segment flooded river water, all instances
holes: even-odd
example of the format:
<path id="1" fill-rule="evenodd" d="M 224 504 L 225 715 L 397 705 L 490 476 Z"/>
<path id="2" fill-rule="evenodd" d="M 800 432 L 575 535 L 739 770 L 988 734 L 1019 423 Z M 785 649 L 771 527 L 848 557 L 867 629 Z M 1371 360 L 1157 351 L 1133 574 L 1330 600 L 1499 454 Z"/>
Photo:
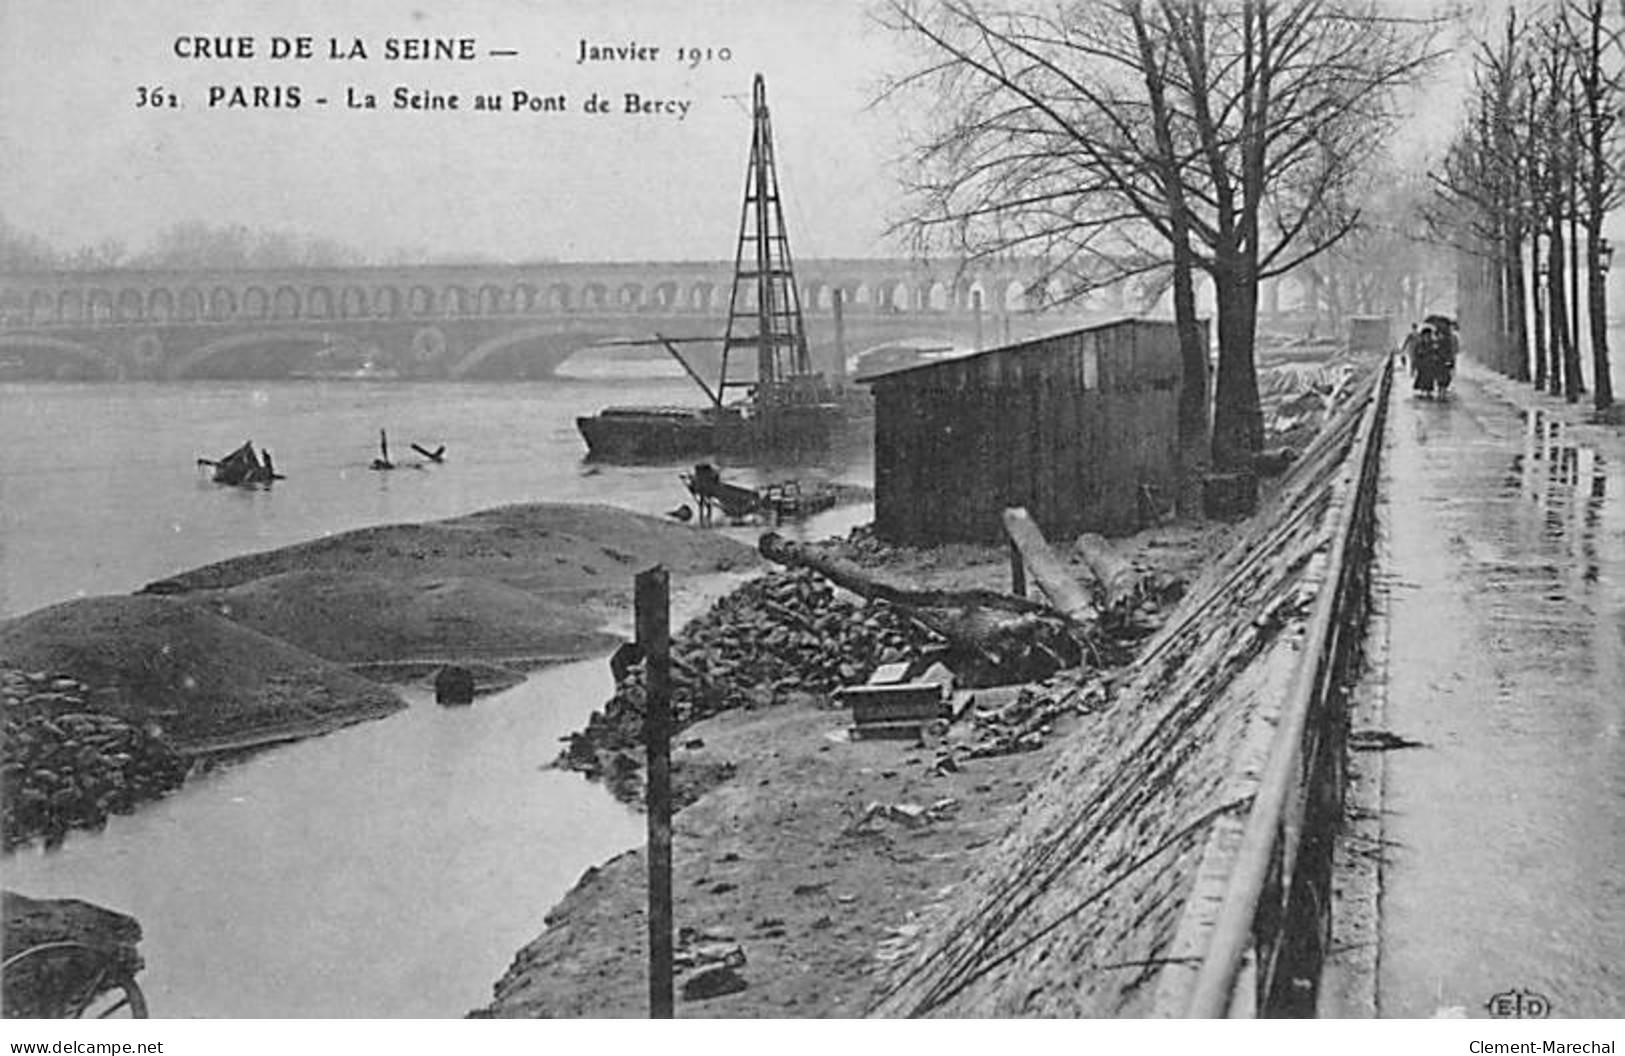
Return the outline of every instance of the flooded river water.
<path id="1" fill-rule="evenodd" d="M 481 1005 L 518 948 L 541 930 L 544 915 L 588 867 L 639 842 L 643 820 L 578 775 L 548 768 L 564 737 L 610 694 L 608 666 L 599 658 L 542 671 L 520 686 L 462 709 L 442 709 L 418 692 L 405 712 L 311 740 L 263 751 L 195 778 L 179 793 L 112 822 L 102 834 L 73 834 L 56 850 L 26 849 L 3 859 L 5 886 L 35 897 L 82 897 L 138 917 L 144 929 L 142 983 L 156 1017 L 448 1017 Z M 572 418 L 608 403 L 690 402 L 690 385 L 677 378 L 631 379 L 599 375 L 551 384 L 488 386 L 278 384 L 0 386 L 0 618 L 84 594 L 123 592 L 197 564 L 364 525 L 451 516 L 503 503 L 540 500 L 612 503 L 655 514 L 685 500 L 674 467 L 587 466 Z M 272 449 L 288 480 L 263 493 L 219 488 L 197 475 L 194 457 L 217 454 L 249 438 Z M 381 426 L 401 452 L 409 441 L 449 445 L 449 465 L 383 474 L 366 471 Z M 729 582 L 720 578 L 678 585 L 676 624 Z M 867 484 L 867 450 L 853 460 L 806 468 L 803 473 Z M 838 531 L 868 517 L 859 509 L 836 511 L 803 527 L 808 536 Z M 760 482 L 786 473 L 741 469 L 730 476 Z"/>
<path id="2" fill-rule="evenodd" d="M 103 835 L 72 837 L 57 851 L 22 851 L 5 861 L 6 885 L 27 893 L 80 897 L 134 914 L 144 928 L 142 984 L 155 1015 L 189 1017 L 456 1017 L 489 999 L 489 989 L 519 946 L 540 930 L 544 913 L 586 868 L 633 845 L 642 837 L 643 820 L 574 773 L 546 768 L 562 736 L 580 725 L 611 689 L 607 665 L 598 660 L 557 667 L 471 708 L 445 709 L 418 693 L 405 713 L 275 749 L 193 779 L 182 792 L 114 822 Z"/>

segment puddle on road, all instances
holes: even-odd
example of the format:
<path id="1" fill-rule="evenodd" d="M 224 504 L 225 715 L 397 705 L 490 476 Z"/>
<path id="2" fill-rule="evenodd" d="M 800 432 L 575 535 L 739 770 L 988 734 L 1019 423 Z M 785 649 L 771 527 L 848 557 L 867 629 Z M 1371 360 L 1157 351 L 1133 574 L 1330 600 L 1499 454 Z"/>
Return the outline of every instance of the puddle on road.
<path id="1" fill-rule="evenodd" d="M 1393 595 L 1388 719 L 1400 733 L 1428 743 L 1429 751 L 1398 754 L 1388 762 L 1385 833 L 1397 848 L 1384 876 L 1383 1006 L 1387 1015 L 1424 1015 L 1443 1004 L 1481 1014 L 1489 995 L 1522 986 L 1549 997 L 1557 1015 L 1618 1015 L 1622 1007 L 1616 965 L 1625 941 L 1621 878 L 1625 873 L 1625 718 L 1618 687 L 1625 683 L 1625 461 L 1585 427 L 1571 426 L 1538 409 L 1520 413 L 1466 393 L 1456 405 L 1419 405 L 1399 400 L 1390 473 L 1394 578 L 1406 587 Z"/>
<path id="2" fill-rule="evenodd" d="M 1609 505 L 1609 465 L 1607 459 L 1591 446 L 1571 440 L 1567 425 L 1538 408 L 1521 412 L 1524 426 L 1523 451 L 1513 459 L 1511 479 L 1518 491 L 1541 511 L 1542 534 L 1549 542 L 1567 542 L 1566 556 L 1579 561 L 1580 579 L 1587 583 L 1599 582 L 1603 560 L 1599 549 Z"/>

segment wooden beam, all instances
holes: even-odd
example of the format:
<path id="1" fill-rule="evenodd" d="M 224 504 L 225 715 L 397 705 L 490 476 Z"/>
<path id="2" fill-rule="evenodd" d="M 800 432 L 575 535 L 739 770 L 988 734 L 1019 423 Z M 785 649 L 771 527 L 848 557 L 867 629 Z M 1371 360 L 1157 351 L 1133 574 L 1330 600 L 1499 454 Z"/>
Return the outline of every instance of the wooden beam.
<path id="1" fill-rule="evenodd" d="M 1082 622 L 1094 617 L 1094 606 L 1087 593 L 1067 571 L 1045 541 L 1041 532 L 1024 507 L 1005 508 L 1003 519 L 1006 532 L 1021 554 L 1024 564 L 1039 588 L 1057 610 L 1070 619 Z"/>

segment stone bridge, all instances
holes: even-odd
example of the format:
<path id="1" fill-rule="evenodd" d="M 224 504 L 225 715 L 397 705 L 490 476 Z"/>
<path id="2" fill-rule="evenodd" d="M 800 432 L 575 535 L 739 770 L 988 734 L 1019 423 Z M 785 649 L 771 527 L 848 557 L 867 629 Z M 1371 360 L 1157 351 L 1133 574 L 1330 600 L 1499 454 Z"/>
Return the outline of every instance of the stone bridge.
<path id="1" fill-rule="evenodd" d="M 609 339 L 647 337 L 655 332 L 678 337 L 719 337 L 725 327 L 734 265 L 725 262 L 562 263 L 195 271 L 123 270 L 0 274 L 0 378 L 126 379 L 271 378 L 310 375 L 472 379 L 544 377 L 579 348 Z M 961 344 L 1026 336 L 1043 326 L 1029 311 L 1039 303 L 1032 266 L 1019 262 L 962 268 L 903 260 L 828 259 L 799 261 L 797 271 L 813 354 L 825 370 L 834 365 L 836 292 L 842 293 L 845 349 L 850 353 L 894 340 L 921 339 Z M 1098 307 L 1121 307 L 1120 298 Z"/>

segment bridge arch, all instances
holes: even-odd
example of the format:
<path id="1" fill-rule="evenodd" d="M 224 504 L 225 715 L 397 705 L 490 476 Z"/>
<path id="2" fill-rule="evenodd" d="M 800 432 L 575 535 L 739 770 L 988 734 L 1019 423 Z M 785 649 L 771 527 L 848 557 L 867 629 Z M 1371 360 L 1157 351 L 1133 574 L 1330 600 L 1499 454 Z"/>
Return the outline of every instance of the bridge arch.
<path id="1" fill-rule="evenodd" d="M 0 353 L 19 353 L 25 355 L 31 352 L 48 352 L 54 357 L 70 356 L 79 363 L 92 369 L 96 376 L 94 380 L 116 380 L 124 376 L 125 371 L 116 357 L 88 344 L 57 337 L 36 334 L 0 332 Z M 66 371 L 67 363 L 58 372 L 58 377 L 72 377 Z"/>
<path id="2" fill-rule="evenodd" d="M 713 299 L 716 287 L 714 283 L 704 282 L 697 282 L 690 285 L 685 307 L 696 312 L 707 312 L 713 307 Z"/>
<path id="3" fill-rule="evenodd" d="M 109 322 L 114 319 L 114 304 L 112 295 L 108 290 L 100 288 L 94 288 L 87 294 L 87 320 L 94 323 Z"/>
<path id="4" fill-rule="evenodd" d="M 168 322 L 173 318 L 175 310 L 173 293 L 166 287 L 158 287 L 149 292 L 146 315 L 149 319 L 159 322 Z"/>
<path id="5" fill-rule="evenodd" d="M 302 304 L 298 292 L 292 286 L 284 285 L 277 289 L 272 302 L 272 317 L 278 319 L 296 319 L 301 317 Z"/>
<path id="6" fill-rule="evenodd" d="M 421 285 L 411 287 L 409 294 L 409 311 L 411 315 L 419 317 L 435 315 L 437 300 L 432 289 Z"/>
<path id="7" fill-rule="evenodd" d="M 644 288 L 641 284 L 633 283 L 624 283 L 618 289 L 616 295 L 616 307 L 623 309 L 637 310 L 644 307 Z"/>
<path id="8" fill-rule="evenodd" d="M 671 311 L 679 308 L 680 289 L 678 281 L 669 280 L 656 284 L 650 292 L 650 306 L 665 311 Z"/>
<path id="9" fill-rule="evenodd" d="M 586 285 L 582 290 L 582 302 L 584 307 L 599 309 L 607 307 L 609 295 L 606 287 L 600 283 L 594 282 Z"/>
<path id="10" fill-rule="evenodd" d="M 509 306 L 511 302 L 505 297 L 501 288 L 490 284 L 484 284 L 477 289 L 476 313 L 482 316 L 504 314 L 510 310 Z"/>
<path id="11" fill-rule="evenodd" d="M 310 329 L 286 330 L 281 328 L 272 330 L 253 330 L 225 335 L 202 345 L 168 363 L 162 375 L 171 381 L 191 376 L 198 368 L 212 359 L 263 343 L 291 344 L 306 344 L 317 347 L 354 347 L 356 343 L 352 337 L 330 331 Z"/>
<path id="12" fill-rule="evenodd" d="M 366 290 L 357 285 L 348 285 L 343 288 L 339 305 L 339 313 L 341 318 L 348 319 L 357 319 L 369 317 L 370 312 L 370 305 Z"/>
<path id="13" fill-rule="evenodd" d="M 270 297 L 266 290 L 259 286 L 251 286 L 243 293 L 242 313 L 245 318 L 252 320 L 262 320 L 270 316 Z"/>
<path id="14" fill-rule="evenodd" d="M 176 318 L 180 320 L 189 322 L 201 319 L 204 313 L 203 295 L 197 287 L 188 286 L 181 289 L 178 299 Z"/>
<path id="15" fill-rule="evenodd" d="M 63 322 L 82 322 L 85 317 L 85 302 L 82 292 L 76 289 L 64 290 L 58 295 L 57 314 L 58 319 Z"/>
<path id="16" fill-rule="evenodd" d="M 402 314 L 402 299 L 398 288 L 388 285 L 375 287 L 372 296 L 373 311 L 375 316 L 379 318 L 399 318 Z"/>
<path id="17" fill-rule="evenodd" d="M 225 286 L 216 286 L 210 291 L 206 309 L 207 318 L 212 321 L 226 321 L 236 317 L 238 306 L 238 298 L 235 291 Z"/>
<path id="18" fill-rule="evenodd" d="M 468 292 L 463 286 L 453 285 L 445 288 L 442 295 L 442 302 L 444 314 L 448 316 L 460 316 L 470 314 L 471 300 Z"/>
<path id="19" fill-rule="evenodd" d="M 310 319 L 325 320 L 333 316 L 333 299 L 331 290 L 324 286 L 314 286 L 308 290 L 305 301 L 306 305 L 305 315 Z"/>
<path id="20" fill-rule="evenodd" d="M 115 319 L 120 322 L 138 322 L 143 319 L 144 299 L 140 291 L 132 288 L 125 288 L 120 291 L 115 308 Z"/>
<path id="21" fill-rule="evenodd" d="M 449 378 L 460 379 L 468 377 L 483 363 L 495 356 L 514 347 L 541 340 L 547 340 L 559 343 L 573 343 L 577 348 L 591 339 L 587 334 L 560 333 L 556 325 L 537 325 L 504 333 L 478 344 L 458 361 L 450 365 Z"/>
<path id="22" fill-rule="evenodd" d="M 920 307 L 924 310 L 946 312 L 955 306 L 952 292 L 945 282 L 939 280 L 921 287 L 920 294 Z"/>
<path id="23" fill-rule="evenodd" d="M 909 284 L 904 279 L 883 279 L 876 285 L 875 304 L 876 308 L 886 312 L 899 313 L 909 309 Z"/>
<path id="24" fill-rule="evenodd" d="M 522 314 L 531 314 L 537 311 L 539 291 L 535 285 L 524 282 L 515 284 L 509 294 L 510 302 L 514 312 Z"/>
<path id="25" fill-rule="evenodd" d="M 545 307 L 550 310 L 569 311 L 572 307 L 572 291 L 570 286 L 564 283 L 555 282 L 547 287 L 544 294 Z"/>

